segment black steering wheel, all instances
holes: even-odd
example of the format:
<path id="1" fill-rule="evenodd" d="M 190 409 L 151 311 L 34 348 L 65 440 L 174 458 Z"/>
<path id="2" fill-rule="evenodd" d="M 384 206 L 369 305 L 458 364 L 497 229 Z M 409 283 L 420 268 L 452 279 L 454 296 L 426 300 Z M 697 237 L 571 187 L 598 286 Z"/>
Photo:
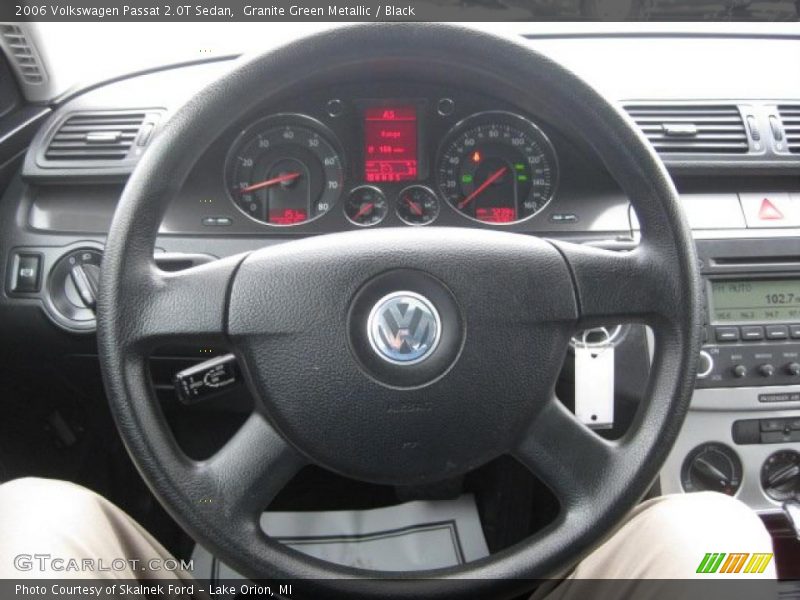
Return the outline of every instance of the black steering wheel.
<path id="1" fill-rule="evenodd" d="M 692 391 L 698 347 L 699 285 L 692 238 L 663 165 L 629 119 L 576 76 L 522 44 L 464 28 L 434 24 L 368 24 L 330 31 L 292 43 L 241 65 L 196 96 L 172 118 L 131 175 L 117 209 L 105 248 L 98 311 L 99 349 L 107 391 L 120 433 L 132 458 L 156 496 L 188 533 L 245 575 L 255 578 L 308 578 L 307 591 L 351 598 L 470 597 L 516 593 L 528 586 L 524 580 L 554 576 L 587 554 L 640 499 L 657 475 L 680 429 Z M 352 78 L 375 81 L 405 78 L 469 86 L 478 85 L 591 146 L 633 203 L 641 224 L 641 242 L 631 251 L 612 251 L 504 232 L 453 228 L 412 228 L 349 232 L 287 242 L 176 273 L 162 272 L 154 264 L 153 249 L 164 210 L 205 148 L 240 117 L 276 96 Z M 268 538 L 257 525 L 261 511 L 300 467 L 314 463 L 352 478 L 396 485 L 430 482 L 461 475 L 503 454 L 511 454 L 547 484 L 560 501 L 560 514 L 550 526 L 511 548 L 462 567 L 425 572 L 426 581 L 410 586 L 413 573 L 379 573 L 342 567 L 307 557 Z M 162 416 L 148 375 L 147 358 L 156 347 L 177 340 L 222 341 L 233 349 L 257 400 L 254 414 L 218 453 L 206 461 L 192 461 L 179 449 Z M 581 328 L 627 321 L 648 323 L 655 331 L 656 349 L 645 400 L 625 437 L 614 442 L 605 441 L 578 422 L 555 397 L 554 386 L 572 334 Z M 368 330 L 396 291 L 417 299 L 430 330 L 420 360 L 401 365 L 382 359 Z"/>

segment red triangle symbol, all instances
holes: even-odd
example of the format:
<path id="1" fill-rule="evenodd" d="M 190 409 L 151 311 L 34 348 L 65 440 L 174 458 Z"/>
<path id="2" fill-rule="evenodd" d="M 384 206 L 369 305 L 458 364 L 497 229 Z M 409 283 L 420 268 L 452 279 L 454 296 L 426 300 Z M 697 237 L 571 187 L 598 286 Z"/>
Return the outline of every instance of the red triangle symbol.
<path id="1" fill-rule="evenodd" d="M 758 218 L 761 220 L 780 220 L 784 219 L 784 214 L 767 198 L 763 198 L 759 211 Z"/>

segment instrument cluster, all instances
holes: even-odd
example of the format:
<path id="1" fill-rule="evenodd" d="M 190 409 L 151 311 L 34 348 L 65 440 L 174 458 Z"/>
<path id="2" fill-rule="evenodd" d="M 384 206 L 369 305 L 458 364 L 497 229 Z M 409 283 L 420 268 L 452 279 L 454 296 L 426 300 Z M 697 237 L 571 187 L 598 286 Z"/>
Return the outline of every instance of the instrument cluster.
<path id="1" fill-rule="evenodd" d="M 279 228 L 303 225 L 339 211 L 349 224 L 365 228 L 387 223 L 423 226 L 435 223 L 444 213 L 489 226 L 516 225 L 537 215 L 552 201 L 558 185 L 560 161 L 545 129 L 514 109 L 473 94 L 443 91 L 424 86 L 407 86 L 393 91 L 390 86 L 351 86 L 310 95 L 286 110 L 274 110 L 249 119 L 229 142 L 223 174 L 226 193 L 237 210 L 262 225 Z"/>

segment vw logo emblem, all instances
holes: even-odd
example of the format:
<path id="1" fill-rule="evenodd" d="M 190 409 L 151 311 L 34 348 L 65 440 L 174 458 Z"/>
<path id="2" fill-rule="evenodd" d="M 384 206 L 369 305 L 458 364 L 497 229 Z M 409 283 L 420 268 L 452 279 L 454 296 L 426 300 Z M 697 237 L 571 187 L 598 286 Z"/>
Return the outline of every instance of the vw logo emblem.
<path id="1" fill-rule="evenodd" d="M 429 357 L 437 347 L 441 333 L 441 321 L 438 313 L 430 301 L 417 293 L 406 291 L 400 291 L 389 294 L 378 301 L 369 314 L 368 323 L 368 337 L 373 350 L 385 361 L 399 365 L 410 365 L 418 363 Z"/>

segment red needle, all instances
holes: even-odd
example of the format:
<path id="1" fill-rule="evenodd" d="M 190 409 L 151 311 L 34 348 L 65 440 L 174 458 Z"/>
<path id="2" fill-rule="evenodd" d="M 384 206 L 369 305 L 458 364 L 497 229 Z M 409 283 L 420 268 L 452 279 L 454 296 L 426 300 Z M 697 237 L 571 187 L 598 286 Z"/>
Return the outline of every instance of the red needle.
<path id="1" fill-rule="evenodd" d="M 363 216 L 372 211 L 374 207 L 374 203 L 363 203 L 360 208 L 353 218 L 355 220 Z"/>
<path id="2" fill-rule="evenodd" d="M 482 184 L 463 200 L 458 204 L 458 208 L 462 209 L 480 194 L 488 187 L 497 180 L 504 175 L 508 168 L 507 166 L 503 166 L 487 178 Z"/>
<path id="3" fill-rule="evenodd" d="M 239 193 L 247 193 L 271 186 L 276 184 L 295 179 L 301 176 L 301 173 L 297 172 L 293 172 L 291 173 L 283 174 L 273 178 L 257 183 L 248 186 L 244 188 L 238 189 Z"/>
<path id="4" fill-rule="evenodd" d="M 422 216 L 423 212 L 421 206 L 417 203 L 413 201 L 409 198 L 406 198 L 405 200 L 414 214 L 418 216 Z"/>

